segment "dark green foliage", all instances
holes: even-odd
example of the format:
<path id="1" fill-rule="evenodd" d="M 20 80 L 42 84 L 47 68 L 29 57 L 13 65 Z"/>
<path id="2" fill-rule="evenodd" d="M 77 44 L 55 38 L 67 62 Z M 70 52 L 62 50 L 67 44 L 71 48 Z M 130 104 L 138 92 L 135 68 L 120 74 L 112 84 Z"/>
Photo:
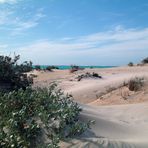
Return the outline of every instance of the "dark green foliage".
<path id="1" fill-rule="evenodd" d="M 0 90 L 6 90 L 4 89 L 15 90 L 21 88 L 25 89 L 28 86 L 33 83 L 33 82 L 32 78 L 27 76 L 28 75 L 23 72 L 27 72 L 31 70 L 32 70 L 32 63 L 30 62 L 25 62 L 22 64 L 18 65 L 17 63 L 20 58 L 20 56 L 19 55 L 12 58 L 8 56 L 0 56 Z"/>
<path id="2" fill-rule="evenodd" d="M 133 62 L 129 62 L 128 65 L 129 66 L 131 67 L 134 66 Z"/>
<path id="3" fill-rule="evenodd" d="M 99 73 L 94 73 L 93 71 L 92 76 L 92 77 L 101 78 L 103 77 L 97 74 Z"/>
<path id="4" fill-rule="evenodd" d="M 36 70 L 41 70 L 41 66 L 39 65 L 35 65 L 34 68 Z"/>
<path id="5" fill-rule="evenodd" d="M 43 144 L 47 147 L 55 148 L 59 146 L 58 145 L 59 140 L 68 137 L 77 135 L 82 133 L 89 127 L 90 123 L 84 123 L 79 120 L 79 116 L 81 109 L 78 105 L 71 100 L 72 96 L 69 95 L 65 96 L 61 90 L 57 89 L 56 85 L 53 85 L 48 88 L 42 88 L 44 89 L 38 88 L 33 91 L 30 87 L 25 90 L 21 89 L 17 91 L 13 91 L 9 93 L 0 93 L 0 147 L 4 148 L 7 147 L 23 148 L 26 147 L 36 147 Z M 51 142 L 46 145 L 43 141 L 37 141 L 42 137 L 43 133 L 51 139 Z M 47 131 L 46 134 L 41 132 L 43 127 Z"/>
<path id="6" fill-rule="evenodd" d="M 32 66 L 32 62 L 31 61 L 29 62 L 26 61 L 21 64 L 16 66 L 20 69 L 20 72 L 25 72 L 23 73 L 28 72 L 29 72 L 33 70 Z"/>
<path id="7" fill-rule="evenodd" d="M 47 70 L 47 68 L 54 69 L 60 69 L 56 66 L 53 65 L 51 66 L 46 67 Z"/>
<path id="8" fill-rule="evenodd" d="M 46 70 L 51 71 L 54 69 L 60 69 L 58 67 L 54 66 L 48 66 L 47 65 Z"/>
<path id="9" fill-rule="evenodd" d="M 146 58 L 142 60 L 143 65 L 144 64 L 148 64 L 148 57 L 146 57 Z"/>
<path id="10" fill-rule="evenodd" d="M 75 72 L 79 70 L 83 70 L 85 68 L 78 67 L 80 66 L 72 65 L 71 66 L 70 73 L 71 73 Z"/>

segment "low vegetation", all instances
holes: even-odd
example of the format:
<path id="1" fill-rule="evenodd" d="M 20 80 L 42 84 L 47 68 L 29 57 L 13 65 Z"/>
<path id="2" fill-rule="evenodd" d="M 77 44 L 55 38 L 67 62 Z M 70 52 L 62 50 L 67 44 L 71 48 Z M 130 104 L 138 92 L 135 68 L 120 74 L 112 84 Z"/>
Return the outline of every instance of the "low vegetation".
<path id="1" fill-rule="evenodd" d="M 129 66 L 131 67 L 134 66 L 133 62 L 129 62 L 128 65 Z"/>
<path id="2" fill-rule="evenodd" d="M 80 81 L 85 78 L 102 78 L 102 76 L 98 75 L 98 74 L 93 72 L 92 74 L 87 72 L 87 73 L 79 75 L 79 76 L 75 78 L 79 81 Z"/>
<path id="3" fill-rule="evenodd" d="M 141 88 L 144 84 L 144 78 L 141 78 L 137 77 L 132 79 L 128 82 L 128 85 L 127 85 L 130 91 L 137 91 L 141 89 Z"/>
<path id="4" fill-rule="evenodd" d="M 0 147 L 3 148 L 7 147 L 10 148 L 25 148 L 40 147 L 59 148 L 59 140 L 71 137 L 76 136 L 82 133 L 88 128 L 90 127 L 91 122 L 85 123 L 80 121 L 79 117 L 81 110 L 78 104 L 74 102 L 71 95 L 65 95 L 61 90 L 57 88 L 55 84 L 52 85 L 47 88 L 36 88 L 32 89 L 30 85 L 31 85 L 33 81 L 30 81 L 29 77 L 24 72 L 28 71 L 32 63 L 25 62 L 25 64 L 18 65 L 17 62 L 19 60 L 19 56 L 15 56 L 14 59 L 6 56 L 0 56 L 0 83 L 5 84 L 10 83 L 12 87 L 11 89 L 5 88 L 6 91 L 0 90 Z"/>
<path id="5" fill-rule="evenodd" d="M 58 67 L 54 66 L 47 66 L 45 69 L 45 70 L 50 71 L 52 71 L 54 69 L 60 69 Z"/>
<path id="6" fill-rule="evenodd" d="M 80 66 L 72 65 L 71 64 L 70 73 L 73 73 L 79 70 L 83 70 L 85 68 L 78 67 Z"/>
<path id="7" fill-rule="evenodd" d="M 89 123 L 84 123 L 79 120 L 79 116 L 81 109 L 77 103 L 72 102 L 72 96 L 65 96 L 61 90 L 56 89 L 55 84 L 47 88 L 42 89 L 40 88 L 33 90 L 30 87 L 25 90 L 21 89 L 17 91 L 13 91 L 9 93 L 0 93 L 0 147 L 36 147 L 37 144 L 45 144 L 37 138 L 42 139 L 41 137 L 45 134 L 42 130 L 42 126 L 44 126 L 44 130 L 46 130 L 46 135 L 51 141 L 47 145 L 52 147 L 54 143 L 55 139 L 60 139 L 75 136 L 80 134 L 84 132 L 89 127 Z M 58 147 L 58 143 L 57 144 Z"/>
<path id="8" fill-rule="evenodd" d="M 24 89 L 29 86 L 33 83 L 33 81 L 32 77 L 27 76 L 26 72 L 28 72 L 32 70 L 32 62 L 25 62 L 19 65 L 18 66 L 18 62 L 20 58 L 19 54 L 18 56 L 14 56 L 14 58 L 13 58 L 6 56 L 0 56 L 0 89 L 1 91 L 8 90 L 16 90 L 21 88 Z"/>
<path id="9" fill-rule="evenodd" d="M 34 69 L 40 71 L 42 69 L 40 65 L 36 65 L 35 64 Z"/>

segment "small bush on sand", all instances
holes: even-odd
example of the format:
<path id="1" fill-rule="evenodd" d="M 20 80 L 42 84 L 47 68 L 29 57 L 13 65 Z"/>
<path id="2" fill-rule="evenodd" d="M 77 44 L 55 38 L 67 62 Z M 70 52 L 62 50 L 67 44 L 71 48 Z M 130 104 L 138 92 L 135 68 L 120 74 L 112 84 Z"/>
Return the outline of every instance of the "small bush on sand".
<path id="1" fill-rule="evenodd" d="M 52 71 L 54 69 L 60 69 L 58 67 L 54 66 L 47 66 L 45 70 L 50 71 Z"/>
<path id="2" fill-rule="evenodd" d="M 28 75 L 24 73 L 32 70 L 32 63 L 30 62 L 25 62 L 19 65 L 17 63 L 20 58 L 20 56 L 19 55 L 12 58 L 8 56 L 0 56 L 0 90 L 16 90 L 20 88 L 24 89 L 29 86 L 33 83 L 33 81 L 32 77 L 26 76 Z"/>
<path id="3" fill-rule="evenodd" d="M 35 64 L 34 69 L 39 71 L 40 69 L 41 71 L 41 66 L 40 65 L 36 65 Z"/>
<path id="4" fill-rule="evenodd" d="M 50 148 L 58 147 L 59 140 L 64 138 L 78 135 L 84 132 L 88 127 L 89 129 L 90 122 L 84 123 L 79 120 L 79 116 L 81 109 L 78 104 L 72 101 L 72 96 L 69 95 L 65 96 L 61 90 L 57 89 L 55 85 L 53 85 L 48 88 L 43 88 L 45 89 L 38 88 L 34 90 L 30 88 L 23 90 L 21 89 L 17 91 L 13 91 L 9 93 L 0 93 L 0 147 L 4 148 L 7 147 L 21 148 L 28 147 L 37 147 L 37 145 L 41 145 L 45 144 L 45 147 L 52 147 Z M 49 144 L 43 143 L 46 141 L 41 141 L 42 136 L 47 136 L 50 140 Z"/>
<path id="5" fill-rule="evenodd" d="M 52 69 L 59 69 L 59 67 L 53 65 L 51 66 L 47 66 L 50 67 Z"/>
<path id="6" fill-rule="evenodd" d="M 92 76 L 97 78 L 101 78 L 103 77 L 97 74 L 99 73 L 94 73 L 93 71 Z"/>
<path id="7" fill-rule="evenodd" d="M 79 70 L 83 70 L 85 68 L 80 68 L 80 67 L 75 65 L 71 65 L 70 72 L 71 73 L 73 73 Z"/>
<path id="8" fill-rule="evenodd" d="M 49 65 L 48 67 L 46 67 L 47 72 L 48 71 L 52 71 L 52 69 Z"/>
<path id="9" fill-rule="evenodd" d="M 98 75 L 98 74 L 93 72 L 92 74 L 87 72 L 87 73 L 79 75 L 79 76 L 75 78 L 79 81 L 80 81 L 85 78 L 102 78 L 102 76 Z"/>
<path id="10" fill-rule="evenodd" d="M 129 66 L 131 67 L 134 66 L 133 62 L 129 62 L 128 65 Z"/>
<path id="11" fill-rule="evenodd" d="M 137 77 L 135 78 L 130 80 L 127 85 L 130 91 L 137 91 L 141 89 L 141 88 L 144 84 L 144 79 L 142 78 Z"/>

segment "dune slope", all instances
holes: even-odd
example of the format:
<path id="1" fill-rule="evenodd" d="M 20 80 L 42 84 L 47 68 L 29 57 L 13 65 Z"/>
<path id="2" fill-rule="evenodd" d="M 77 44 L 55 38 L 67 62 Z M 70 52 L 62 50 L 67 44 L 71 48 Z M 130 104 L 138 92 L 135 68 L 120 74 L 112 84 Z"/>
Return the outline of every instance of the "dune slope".
<path id="1" fill-rule="evenodd" d="M 84 148 L 115 148 L 147 148 L 148 146 L 148 139 L 147 141 L 148 133 L 148 120 L 147 116 L 148 112 L 148 103 L 143 103 L 139 104 L 121 105 L 105 106 L 93 107 L 86 105 L 82 105 L 83 108 L 83 112 L 81 116 L 82 120 L 86 120 L 87 121 L 88 119 L 95 120 L 95 124 L 92 127 L 90 131 L 88 131 L 83 135 L 80 138 L 71 140 L 70 143 L 65 143 L 67 144 L 63 146 L 74 148 L 79 148 L 77 147 Z"/>

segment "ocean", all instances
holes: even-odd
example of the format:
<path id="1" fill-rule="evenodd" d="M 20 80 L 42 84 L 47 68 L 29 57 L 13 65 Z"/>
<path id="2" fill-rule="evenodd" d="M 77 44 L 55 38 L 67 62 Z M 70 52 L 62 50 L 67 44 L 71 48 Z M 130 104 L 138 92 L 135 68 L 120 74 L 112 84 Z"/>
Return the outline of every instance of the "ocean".
<path id="1" fill-rule="evenodd" d="M 118 66 L 78 66 L 81 68 L 109 68 L 116 67 Z M 71 67 L 72 66 L 64 65 L 53 65 L 55 66 L 62 70 L 70 69 Z M 41 69 L 47 69 L 45 68 L 52 65 L 40 65 L 41 67 Z M 33 67 L 34 67 L 34 66 L 33 65 Z"/>

